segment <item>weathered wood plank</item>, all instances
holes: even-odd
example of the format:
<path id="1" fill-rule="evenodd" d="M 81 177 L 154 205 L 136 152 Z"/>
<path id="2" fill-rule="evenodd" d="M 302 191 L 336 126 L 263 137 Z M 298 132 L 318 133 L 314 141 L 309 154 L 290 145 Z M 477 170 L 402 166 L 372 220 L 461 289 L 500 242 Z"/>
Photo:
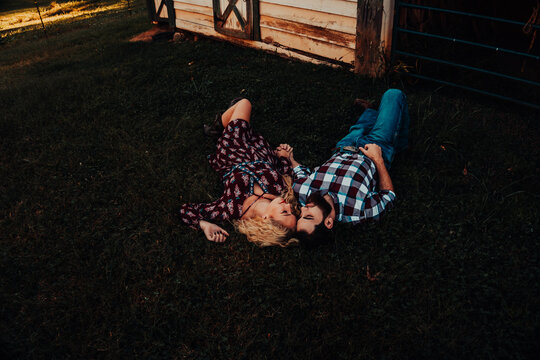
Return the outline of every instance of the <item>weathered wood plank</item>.
<path id="1" fill-rule="evenodd" d="M 260 26 L 266 28 L 283 31 L 301 36 L 305 36 L 309 38 L 349 48 L 354 50 L 356 45 L 355 35 L 348 34 L 319 27 L 280 19 L 262 15 L 260 18 Z"/>
<path id="2" fill-rule="evenodd" d="M 261 26 L 261 37 L 264 42 L 270 44 L 279 44 L 285 47 L 320 56 L 330 59 L 350 64 L 354 64 L 355 53 L 353 49 L 348 48 L 309 38 L 305 36 L 289 33 L 275 29 L 267 28 Z"/>
<path id="3" fill-rule="evenodd" d="M 181 2 L 175 2 L 173 7 L 177 10 L 185 11 L 195 13 L 211 16 L 213 16 L 213 9 L 210 7 L 195 5 L 190 4 Z"/>
<path id="4" fill-rule="evenodd" d="M 384 52 L 387 59 L 389 59 L 391 55 L 392 39 L 392 35 L 394 18 L 395 4 L 395 0 L 383 0 L 383 15 L 381 29 L 381 46 Z"/>
<path id="5" fill-rule="evenodd" d="M 355 72 L 371 76 L 376 78 L 384 73 L 384 54 L 380 46 L 383 6 L 382 0 L 359 0 L 357 12 L 357 28 L 356 43 L 355 66 Z"/>
<path id="6" fill-rule="evenodd" d="M 178 18 L 176 20 L 176 27 L 180 29 L 190 31 L 204 35 L 211 36 L 217 36 L 221 37 L 225 40 L 229 40 L 228 36 L 221 35 L 214 30 L 214 25 L 210 26 L 206 23 L 194 22 Z"/>
<path id="7" fill-rule="evenodd" d="M 327 42 L 309 38 L 300 34 L 288 33 L 284 31 L 265 27 L 261 27 L 261 34 L 264 43 L 274 45 L 278 44 L 288 48 L 310 53 L 330 59 L 346 63 L 353 64 L 354 60 L 354 49 L 336 45 Z M 192 25 L 197 25 L 208 28 L 201 34 L 212 35 L 217 34 L 213 27 L 213 17 L 176 10 L 176 21 L 177 27 L 188 30 L 195 31 L 191 29 Z M 233 42 L 238 39 L 220 34 L 220 38 Z M 183 25 L 188 27 L 181 27 Z"/>
<path id="8" fill-rule="evenodd" d="M 212 0 L 181 0 L 178 2 L 186 3 L 190 4 L 195 5 L 201 6 L 213 8 Z M 174 2 L 176 2 L 178 1 L 174 0 Z"/>
<path id="9" fill-rule="evenodd" d="M 213 38 L 230 42 L 237 45 L 254 48 L 276 54 L 276 55 L 288 58 L 295 58 L 302 61 L 317 64 L 322 64 L 333 67 L 338 67 L 340 66 L 323 60 L 313 58 L 309 56 L 296 52 L 290 49 L 286 49 L 275 45 L 257 41 L 239 39 L 230 37 L 216 32 L 213 27 L 198 24 L 176 18 L 176 27 L 189 31 L 205 35 Z"/>
<path id="10" fill-rule="evenodd" d="M 261 0 L 261 5 L 265 3 L 272 3 L 272 4 L 289 6 L 304 9 L 311 10 L 351 17 L 356 17 L 357 3 L 352 1 L 336 0 L 265 0 Z"/>
<path id="11" fill-rule="evenodd" d="M 311 10 L 302 9 L 288 6 L 285 6 L 268 3 L 260 3 L 260 14 L 282 19 L 325 28 L 331 30 L 333 30 L 355 35 L 356 33 L 356 16 L 350 17 Z"/>
<path id="12" fill-rule="evenodd" d="M 214 22 L 213 15 L 209 15 L 198 13 L 196 13 L 175 9 L 176 15 L 176 21 L 180 20 L 184 20 L 189 22 L 198 24 L 206 26 L 214 27 Z"/>

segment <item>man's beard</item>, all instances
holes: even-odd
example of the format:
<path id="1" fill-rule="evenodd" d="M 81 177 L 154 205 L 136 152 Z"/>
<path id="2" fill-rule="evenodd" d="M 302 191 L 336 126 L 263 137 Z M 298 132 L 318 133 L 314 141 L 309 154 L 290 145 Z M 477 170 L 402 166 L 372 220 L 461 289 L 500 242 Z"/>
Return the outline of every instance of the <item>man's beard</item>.
<path id="1" fill-rule="evenodd" d="M 329 215 L 332 210 L 332 206 L 326 201 L 319 191 L 315 192 L 312 192 L 309 196 L 306 201 L 306 204 L 312 203 L 313 204 L 321 209 L 323 213 L 323 219 L 325 219 Z"/>

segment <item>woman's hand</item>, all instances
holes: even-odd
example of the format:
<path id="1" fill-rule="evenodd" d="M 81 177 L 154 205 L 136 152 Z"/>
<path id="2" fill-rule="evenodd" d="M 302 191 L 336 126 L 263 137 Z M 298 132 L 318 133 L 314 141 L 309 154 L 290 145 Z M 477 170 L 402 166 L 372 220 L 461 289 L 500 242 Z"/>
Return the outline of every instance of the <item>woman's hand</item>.
<path id="1" fill-rule="evenodd" d="M 204 220 L 200 220 L 199 224 L 205 235 L 208 240 L 214 242 L 223 243 L 229 235 L 226 231 L 219 226 L 215 224 L 208 222 Z"/>
<path id="2" fill-rule="evenodd" d="M 288 144 L 279 144 L 281 145 L 277 147 L 275 151 L 276 156 L 277 156 L 281 158 L 282 157 L 286 158 L 290 160 L 293 158 L 293 148 Z"/>

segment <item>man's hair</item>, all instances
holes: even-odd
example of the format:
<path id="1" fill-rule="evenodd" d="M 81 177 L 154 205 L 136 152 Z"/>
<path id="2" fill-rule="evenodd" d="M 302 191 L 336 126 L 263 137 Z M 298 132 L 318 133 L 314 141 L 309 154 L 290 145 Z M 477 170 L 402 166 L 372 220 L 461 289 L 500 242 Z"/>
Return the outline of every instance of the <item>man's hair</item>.
<path id="1" fill-rule="evenodd" d="M 326 219 L 332 210 L 332 208 L 330 204 L 324 199 L 324 197 L 320 191 L 316 191 L 318 192 L 312 192 L 308 197 L 306 200 L 306 204 L 312 203 L 322 211 L 323 215 L 323 220 Z"/>
<path id="2" fill-rule="evenodd" d="M 320 224 L 316 225 L 312 233 L 310 235 L 305 231 L 298 231 L 294 237 L 299 240 L 300 244 L 301 245 L 307 248 L 312 248 L 324 244 L 330 243 L 333 239 L 333 231 L 326 227 L 323 220 Z"/>

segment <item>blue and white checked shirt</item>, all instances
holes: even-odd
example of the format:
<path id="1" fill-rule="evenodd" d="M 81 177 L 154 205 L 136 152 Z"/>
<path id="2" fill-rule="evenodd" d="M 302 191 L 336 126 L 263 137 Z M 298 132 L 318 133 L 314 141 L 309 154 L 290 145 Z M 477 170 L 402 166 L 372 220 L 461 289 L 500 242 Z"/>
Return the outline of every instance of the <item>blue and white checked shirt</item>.
<path id="1" fill-rule="evenodd" d="M 293 169 L 294 176 L 293 189 L 301 204 L 305 206 L 307 197 L 314 191 L 321 191 L 322 195 L 328 194 L 333 198 L 335 207 L 337 221 L 344 222 L 359 223 L 371 218 L 377 219 L 396 198 L 395 192 L 388 190 L 377 190 L 376 167 L 370 159 L 361 154 L 338 152 L 323 164 L 312 172 L 307 167 L 300 165 Z"/>

